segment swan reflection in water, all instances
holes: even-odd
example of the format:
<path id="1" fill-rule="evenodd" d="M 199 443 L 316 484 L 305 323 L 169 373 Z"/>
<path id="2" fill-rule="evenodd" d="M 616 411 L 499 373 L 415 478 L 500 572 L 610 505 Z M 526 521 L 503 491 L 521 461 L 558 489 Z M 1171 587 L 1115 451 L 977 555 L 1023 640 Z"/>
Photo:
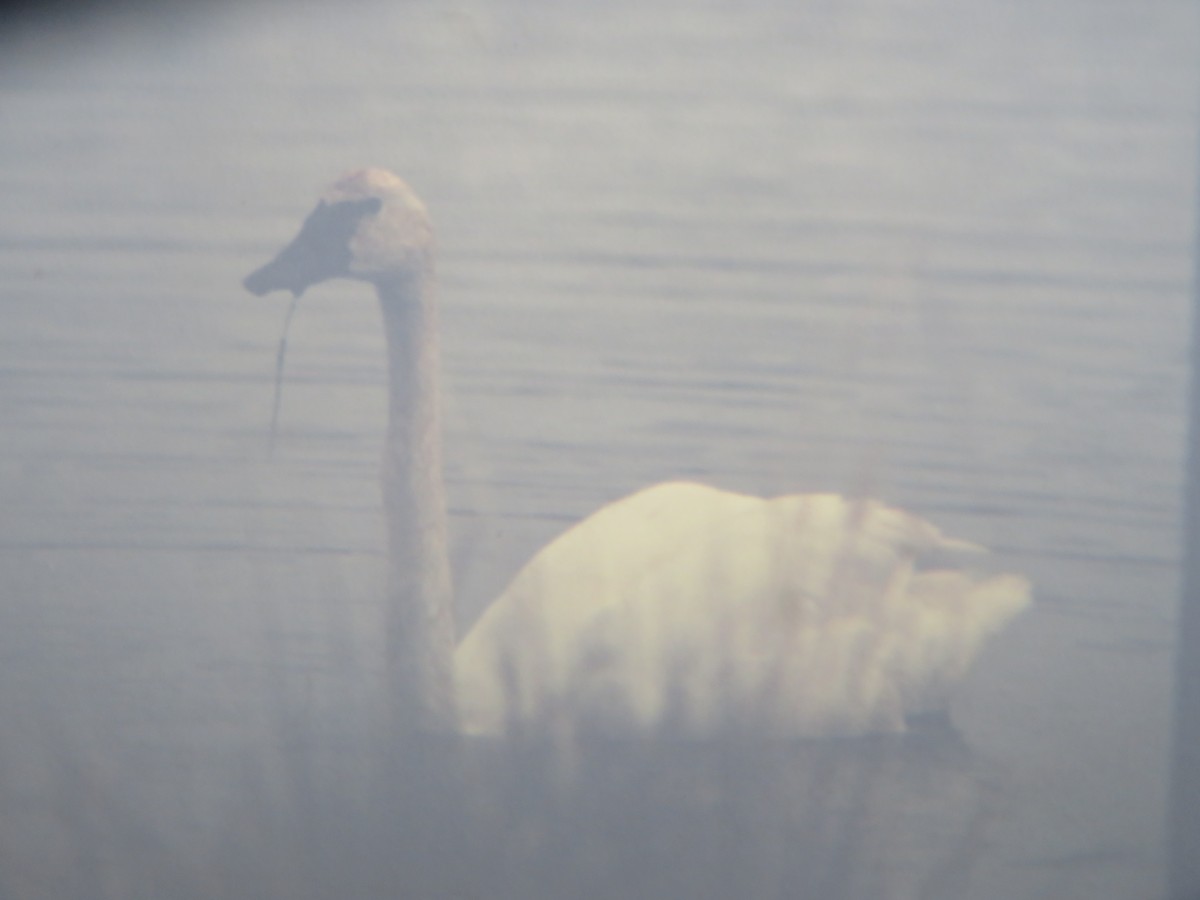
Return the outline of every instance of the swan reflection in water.
<path id="1" fill-rule="evenodd" d="M 542 548 L 467 634 L 457 642 L 448 556 L 438 397 L 439 357 L 433 231 L 425 206 L 405 181 L 379 168 L 350 172 L 326 191 L 294 240 L 244 283 L 256 296 L 283 289 L 297 296 L 313 284 L 342 276 L 374 284 L 382 309 L 389 353 L 389 428 L 382 475 L 391 565 L 386 641 L 392 712 L 403 729 L 499 734 L 518 729 L 633 735 L 664 733 L 703 738 L 732 732 L 777 737 L 830 737 L 902 732 L 913 716 L 944 711 L 952 689 L 968 669 L 982 643 L 1029 604 L 1029 584 L 1019 575 L 987 573 L 981 547 L 944 536 L 934 524 L 876 501 L 821 494 L 757 498 L 689 482 L 660 483 L 604 507 Z"/>

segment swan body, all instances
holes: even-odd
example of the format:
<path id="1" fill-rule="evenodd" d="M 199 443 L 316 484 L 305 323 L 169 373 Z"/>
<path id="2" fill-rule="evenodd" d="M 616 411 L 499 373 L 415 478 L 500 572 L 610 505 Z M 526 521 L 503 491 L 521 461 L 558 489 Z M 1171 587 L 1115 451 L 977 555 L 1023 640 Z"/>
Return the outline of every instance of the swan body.
<path id="1" fill-rule="evenodd" d="M 557 538 L 532 559 L 458 646 L 455 681 L 463 728 L 472 733 L 493 733 L 547 721 L 611 733 L 666 731 L 695 737 L 732 732 L 794 737 L 902 732 L 910 715 L 944 709 L 951 687 L 963 676 L 982 641 L 1028 604 L 1028 585 L 1022 577 L 981 575 L 960 564 L 974 562 L 983 548 L 944 537 L 931 523 L 872 500 L 850 500 L 834 494 L 790 495 L 767 500 L 693 483 L 658 484 L 605 507 Z"/>
<path id="2" fill-rule="evenodd" d="M 437 327 L 432 291 L 433 232 L 423 204 L 403 181 L 382 169 L 352 171 L 328 190 L 291 244 L 244 282 L 255 295 L 286 288 L 298 296 L 310 285 L 336 276 L 371 281 L 379 294 L 389 346 L 389 431 L 382 472 L 392 574 L 387 639 L 395 715 L 421 729 L 457 727 L 470 734 L 501 734 L 516 729 L 592 729 L 608 733 L 711 735 L 735 731 L 780 736 L 852 735 L 902 731 L 913 714 L 942 710 L 984 640 L 1029 604 L 1029 584 L 1021 576 L 984 574 L 977 567 L 983 548 L 943 536 L 935 525 L 877 502 L 821 493 L 763 499 L 687 482 L 661 483 L 604 507 L 541 549 L 455 648 L 437 402 Z"/>

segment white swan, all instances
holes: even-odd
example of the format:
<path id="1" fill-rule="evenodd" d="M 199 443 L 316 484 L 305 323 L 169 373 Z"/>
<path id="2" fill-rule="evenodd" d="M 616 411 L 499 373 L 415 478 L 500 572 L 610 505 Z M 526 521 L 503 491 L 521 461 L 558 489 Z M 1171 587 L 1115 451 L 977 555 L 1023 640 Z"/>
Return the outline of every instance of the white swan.
<path id="1" fill-rule="evenodd" d="M 982 641 L 1029 604 L 1029 585 L 1022 576 L 981 574 L 970 567 L 982 548 L 944 537 L 931 523 L 871 500 L 851 500 L 830 494 L 756 498 L 692 483 L 663 483 L 608 505 L 554 540 L 530 561 L 455 650 L 437 403 L 437 324 L 432 290 L 433 236 L 425 207 L 404 181 L 378 168 L 347 174 L 327 191 L 296 237 L 274 260 L 244 280 L 257 296 L 278 288 L 298 294 L 314 283 L 340 276 L 372 282 L 378 290 L 390 351 L 390 423 L 383 478 L 393 576 L 387 640 L 397 714 L 425 729 L 456 726 L 471 734 L 493 734 L 519 727 L 580 727 L 640 733 L 658 730 L 700 736 L 734 730 L 781 736 L 851 735 L 904 730 L 908 715 L 944 709 L 950 689 L 965 673 Z"/>

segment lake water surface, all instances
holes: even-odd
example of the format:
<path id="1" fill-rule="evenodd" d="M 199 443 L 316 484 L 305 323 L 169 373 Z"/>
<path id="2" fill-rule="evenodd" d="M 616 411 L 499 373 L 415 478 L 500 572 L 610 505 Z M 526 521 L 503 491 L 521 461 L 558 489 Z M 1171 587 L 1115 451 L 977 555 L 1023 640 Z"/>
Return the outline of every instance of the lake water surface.
<path id="1" fill-rule="evenodd" d="M 325 183 L 363 163 L 394 168 L 422 193 L 438 222 L 452 529 L 462 618 L 469 623 L 539 546 L 601 504 L 661 479 L 690 478 L 763 495 L 821 490 L 876 494 L 996 551 L 997 565 L 1030 575 L 1037 605 L 988 648 L 955 704 L 953 745 L 854 745 L 743 759 L 727 804 L 705 805 L 712 774 L 682 748 L 661 773 L 574 798 L 588 823 L 512 774 L 482 832 L 513 841 L 500 862 L 475 859 L 470 844 L 412 857 L 393 896 L 482 896 L 471 872 L 488 872 L 490 896 L 1122 898 L 1161 896 L 1194 205 L 1198 10 L 1177 0 L 976 0 L 539 3 L 482 1 L 212 7 L 190 15 L 13 24 L 0 47 L 0 705 L 0 892 L 20 896 L 298 896 L 285 851 L 233 853 L 229 845 L 284 847 L 260 808 L 289 809 L 276 757 L 290 727 L 338 736 L 370 717 L 376 617 L 387 574 L 377 470 L 387 402 L 383 338 L 373 295 L 358 283 L 329 283 L 305 295 L 292 326 L 278 441 L 268 452 L 274 358 L 287 300 L 250 298 L 239 282 L 289 238 Z M 837 785 L 786 827 L 774 797 Z M 468 886 L 434 876 L 454 864 Z M 754 882 L 708 877 L 746 870 Z"/>

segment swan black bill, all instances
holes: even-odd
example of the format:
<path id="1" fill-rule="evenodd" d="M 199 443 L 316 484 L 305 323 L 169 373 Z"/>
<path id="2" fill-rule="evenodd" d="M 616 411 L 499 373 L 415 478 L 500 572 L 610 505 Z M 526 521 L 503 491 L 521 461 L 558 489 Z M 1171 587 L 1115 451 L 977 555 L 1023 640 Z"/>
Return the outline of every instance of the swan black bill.
<path id="1" fill-rule="evenodd" d="M 290 284 L 281 279 L 275 270 L 277 261 L 273 261 L 251 273 L 243 281 L 243 286 L 251 293 L 257 297 L 261 297 L 276 290 L 286 290 L 291 292 L 294 298 L 298 299 L 304 292 L 308 285 L 296 283 Z"/>
<path id="2" fill-rule="evenodd" d="M 246 289 L 256 296 L 262 296 L 274 290 L 289 290 L 295 298 L 301 296 L 308 287 L 327 280 L 349 275 L 352 255 L 350 243 L 362 220 L 380 210 L 382 201 L 372 197 L 361 200 L 349 200 L 330 203 L 322 200 L 306 219 L 297 235 L 268 263 L 247 276 L 243 283 Z"/>

